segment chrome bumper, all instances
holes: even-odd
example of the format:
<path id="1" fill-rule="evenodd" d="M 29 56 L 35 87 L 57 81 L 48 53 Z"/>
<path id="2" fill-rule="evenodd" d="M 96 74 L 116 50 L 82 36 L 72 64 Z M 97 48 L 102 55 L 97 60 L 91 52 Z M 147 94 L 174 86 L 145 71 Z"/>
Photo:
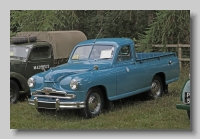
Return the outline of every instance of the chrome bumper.
<path id="1" fill-rule="evenodd" d="M 30 100 L 29 98 L 28 102 L 30 105 L 34 105 L 37 108 L 52 109 L 60 110 L 63 109 L 78 109 L 83 108 L 85 107 L 85 103 L 83 102 L 59 102 L 61 101 L 57 98 L 55 102 L 39 101 L 38 100 L 36 96 L 34 99 L 35 100 Z"/>

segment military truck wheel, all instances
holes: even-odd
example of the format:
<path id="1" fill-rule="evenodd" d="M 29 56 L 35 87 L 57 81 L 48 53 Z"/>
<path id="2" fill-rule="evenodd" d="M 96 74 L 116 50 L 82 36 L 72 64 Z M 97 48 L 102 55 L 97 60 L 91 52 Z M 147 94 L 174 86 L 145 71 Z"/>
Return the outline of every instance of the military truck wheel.
<path id="1" fill-rule="evenodd" d="M 80 110 L 82 116 L 86 118 L 92 118 L 99 115 L 103 107 L 104 102 L 101 90 L 98 88 L 93 88 L 88 91 L 85 103 L 86 103 L 86 107 Z"/>
<path id="2" fill-rule="evenodd" d="M 190 110 L 187 110 L 187 114 L 189 119 L 190 119 Z"/>
<path id="3" fill-rule="evenodd" d="M 10 80 L 10 103 L 12 104 L 17 102 L 19 97 L 19 88 L 16 82 L 12 80 Z"/>
<path id="4" fill-rule="evenodd" d="M 156 77 L 155 75 L 152 81 L 151 88 L 151 89 L 152 90 L 148 91 L 148 95 L 150 98 L 151 99 L 155 99 L 162 96 L 163 90 L 163 86 L 162 81 L 160 77 L 156 75 Z"/>

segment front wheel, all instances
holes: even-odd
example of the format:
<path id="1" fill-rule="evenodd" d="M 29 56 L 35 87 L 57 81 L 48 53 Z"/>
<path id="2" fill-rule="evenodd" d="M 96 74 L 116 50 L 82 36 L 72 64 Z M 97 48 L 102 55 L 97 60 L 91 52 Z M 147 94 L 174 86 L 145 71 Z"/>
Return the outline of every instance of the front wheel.
<path id="1" fill-rule="evenodd" d="M 152 90 L 148 91 L 148 95 L 150 98 L 151 99 L 155 99 L 162 96 L 163 90 L 163 85 L 162 81 L 160 77 L 156 75 L 155 77 L 154 75 L 154 77 L 151 84 L 151 89 Z"/>
<path id="2" fill-rule="evenodd" d="M 86 107 L 80 110 L 82 116 L 86 118 L 92 118 L 100 114 L 101 111 L 103 107 L 103 98 L 101 90 L 98 88 L 93 88 L 89 90 L 87 94 L 86 101 L 85 99 Z"/>
<path id="3" fill-rule="evenodd" d="M 19 95 L 19 88 L 16 82 L 12 80 L 10 80 L 10 104 L 15 103 L 18 101 Z"/>

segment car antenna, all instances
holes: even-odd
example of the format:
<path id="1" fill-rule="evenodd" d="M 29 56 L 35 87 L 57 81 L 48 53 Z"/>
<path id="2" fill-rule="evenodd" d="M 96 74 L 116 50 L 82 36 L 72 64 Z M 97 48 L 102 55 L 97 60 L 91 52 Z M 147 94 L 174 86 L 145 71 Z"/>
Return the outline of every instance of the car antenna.
<path id="1" fill-rule="evenodd" d="M 101 28 L 95 39 L 93 43 L 95 43 L 96 40 L 102 30 L 102 28 Z"/>

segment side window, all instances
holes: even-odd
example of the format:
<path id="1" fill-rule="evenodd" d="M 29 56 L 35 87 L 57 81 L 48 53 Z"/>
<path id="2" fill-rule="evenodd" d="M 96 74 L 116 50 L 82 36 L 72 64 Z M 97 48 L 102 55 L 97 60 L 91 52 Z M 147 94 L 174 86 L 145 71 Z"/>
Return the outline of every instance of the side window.
<path id="1" fill-rule="evenodd" d="M 131 58 L 131 51 L 130 46 L 123 46 L 119 52 L 118 54 L 117 61 L 124 61 L 132 59 Z"/>
<path id="2" fill-rule="evenodd" d="M 42 59 L 46 59 L 50 57 L 50 48 L 47 46 L 42 46 L 38 47 L 33 48 L 32 52 L 31 50 L 31 59 L 34 60 Z"/>

